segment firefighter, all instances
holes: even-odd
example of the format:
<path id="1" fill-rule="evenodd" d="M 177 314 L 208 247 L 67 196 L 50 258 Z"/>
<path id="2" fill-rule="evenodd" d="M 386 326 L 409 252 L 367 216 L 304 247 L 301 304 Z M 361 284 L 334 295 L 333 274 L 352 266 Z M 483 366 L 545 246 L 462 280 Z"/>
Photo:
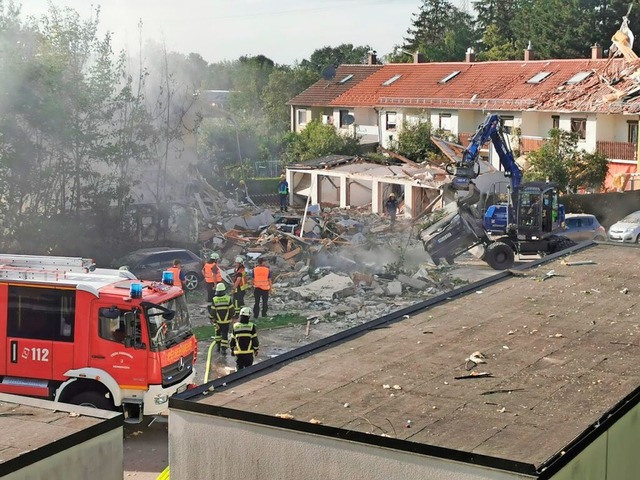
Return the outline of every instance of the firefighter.
<path id="1" fill-rule="evenodd" d="M 202 274 L 203 274 L 207 289 L 207 303 L 210 305 L 213 299 L 216 286 L 218 283 L 222 282 L 222 276 L 218 266 L 219 254 L 215 252 L 211 254 L 209 259 L 202 269 Z"/>
<path id="2" fill-rule="evenodd" d="M 392 226 L 395 222 L 398 208 L 398 204 L 395 193 L 391 193 L 386 203 L 385 204 L 385 208 L 387 212 L 390 217 Z"/>
<path id="3" fill-rule="evenodd" d="M 254 319 L 258 318 L 258 314 L 260 313 L 260 303 L 262 299 L 262 317 L 266 317 L 267 315 L 269 293 L 272 287 L 271 280 L 271 273 L 269 268 L 264 263 L 264 258 L 258 258 L 258 265 L 254 268 L 253 275 L 254 294 L 255 300 L 253 312 Z"/>
<path id="4" fill-rule="evenodd" d="M 183 290 L 183 295 L 176 299 L 176 305 L 181 317 L 188 316 L 188 309 L 186 301 L 187 291 L 184 287 L 185 275 L 181 268 L 181 262 L 178 258 L 173 261 L 173 266 L 166 270 L 173 274 L 173 285 L 178 287 Z"/>
<path id="5" fill-rule="evenodd" d="M 232 335 L 230 342 L 230 346 L 232 350 L 232 354 L 236 357 L 237 370 L 253 365 L 254 357 L 258 355 L 259 341 L 255 324 L 249 321 L 252 313 L 250 307 L 243 307 L 240 311 L 239 321 L 233 325 Z"/>
<path id="6" fill-rule="evenodd" d="M 280 175 L 280 181 L 278 185 L 278 189 L 280 209 L 281 212 L 288 212 L 289 191 L 289 187 L 288 183 L 284 174 Z"/>
<path id="7" fill-rule="evenodd" d="M 228 333 L 234 310 L 231 297 L 226 292 L 226 287 L 223 281 L 216 285 L 216 291 L 210 309 L 210 322 L 216 326 L 216 332 L 214 338 L 216 344 L 216 348 L 218 352 L 222 351 L 225 356 L 229 345 Z"/>
<path id="8" fill-rule="evenodd" d="M 173 285 L 183 289 L 186 295 L 186 291 L 183 287 L 183 282 L 185 282 L 185 275 L 181 268 L 181 262 L 178 258 L 173 261 L 172 267 L 166 269 L 173 274 Z"/>
<path id="9" fill-rule="evenodd" d="M 236 264 L 233 287 L 232 287 L 234 306 L 235 307 L 234 316 L 238 316 L 241 308 L 245 305 L 244 301 L 245 293 L 249 286 L 246 271 L 244 264 L 244 259 L 239 255 L 235 260 Z"/>

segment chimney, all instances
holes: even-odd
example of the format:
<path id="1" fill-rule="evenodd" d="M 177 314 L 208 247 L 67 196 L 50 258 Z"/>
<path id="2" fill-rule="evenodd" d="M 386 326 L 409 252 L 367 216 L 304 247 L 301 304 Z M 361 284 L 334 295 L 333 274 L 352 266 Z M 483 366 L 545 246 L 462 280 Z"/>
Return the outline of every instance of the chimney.
<path id="1" fill-rule="evenodd" d="M 368 65 L 376 65 L 377 63 L 377 52 L 374 50 L 368 52 Z"/>
<path id="2" fill-rule="evenodd" d="M 594 59 L 602 59 L 603 57 L 603 48 L 597 43 L 595 43 L 591 48 L 591 58 Z"/>
<path id="3" fill-rule="evenodd" d="M 466 52 L 465 57 L 465 62 L 468 63 L 472 63 L 476 61 L 476 56 L 475 52 L 473 48 L 469 47 Z"/>
<path id="4" fill-rule="evenodd" d="M 413 54 L 413 63 L 425 63 L 424 55 L 421 53 L 417 51 Z"/>
<path id="5" fill-rule="evenodd" d="M 524 61 L 530 61 L 534 60 L 534 51 L 530 40 L 527 47 L 524 51 Z"/>

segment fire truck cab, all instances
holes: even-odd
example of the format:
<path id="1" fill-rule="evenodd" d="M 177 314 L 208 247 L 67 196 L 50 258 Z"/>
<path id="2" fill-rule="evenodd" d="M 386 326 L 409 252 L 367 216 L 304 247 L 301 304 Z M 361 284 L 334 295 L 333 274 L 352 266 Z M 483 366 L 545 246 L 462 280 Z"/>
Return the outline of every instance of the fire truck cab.
<path id="1" fill-rule="evenodd" d="M 132 423 L 140 421 L 144 415 L 155 415 L 167 410 L 169 396 L 187 389 L 194 379 L 197 343 L 192 330 L 183 291 L 173 286 L 169 275 L 167 284 L 140 281 L 129 271 L 96 268 L 92 260 L 84 258 L 18 255 L 0 255 L 0 343 L 4 346 L 5 354 L 0 356 L 0 392 L 45 398 L 56 401 L 125 412 L 125 421 Z"/>

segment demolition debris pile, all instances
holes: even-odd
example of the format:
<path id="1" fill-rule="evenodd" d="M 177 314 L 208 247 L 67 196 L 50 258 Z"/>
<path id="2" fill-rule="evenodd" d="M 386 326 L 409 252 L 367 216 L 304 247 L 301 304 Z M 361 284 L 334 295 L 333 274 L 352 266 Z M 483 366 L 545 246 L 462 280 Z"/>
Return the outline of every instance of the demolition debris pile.
<path id="1" fill-rule="evenodd" d="M 270 297 L 270 314 L 297 312 L 310 318 L 333 318 L 342 317 L 354 322 L 369 320 L 435 295 L 451 290 L 457 282 L 447 273 L 451 267 L 435 267 L 427 262 L 422 246 L 417 237 L 418 225 L 400 222 L 392 226 L 389 220 L 372 213 L 368 208 L 342 209 L 312 205 L 307 208 L 306 215 L 283 213 L 275 214 L 248 201 L 235 201 L 208 187 L 205 194 L 201 191 L 196 197 L 203 216 L 207 221 L 200 233 L 200 241 L 208 248 L 219 253 L 222 267 L 231 270 L 235 256 L 242 256 L 247 259 L 249 272 L 259 257 L 265 258 L 272 272 L 273 291 Z"/>

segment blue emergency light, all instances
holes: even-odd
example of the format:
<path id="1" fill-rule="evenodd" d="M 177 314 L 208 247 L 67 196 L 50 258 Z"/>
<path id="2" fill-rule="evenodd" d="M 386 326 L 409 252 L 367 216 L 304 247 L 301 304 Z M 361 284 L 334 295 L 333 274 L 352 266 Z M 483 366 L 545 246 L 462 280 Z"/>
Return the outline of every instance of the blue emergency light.
<path id="1" fill-rule="evenodd" d="M 169 271 L 163 271 L 162 278 L 162 283 L 166 285 L 174 285 L 174 277 L 173 272 Z"/>
<path id="2" fill-rule="evenodd" d="M 130 288 L 130 297 L 133 298 L 142 298 L 142 284 L 140 283 L 131 283 Z"/>

